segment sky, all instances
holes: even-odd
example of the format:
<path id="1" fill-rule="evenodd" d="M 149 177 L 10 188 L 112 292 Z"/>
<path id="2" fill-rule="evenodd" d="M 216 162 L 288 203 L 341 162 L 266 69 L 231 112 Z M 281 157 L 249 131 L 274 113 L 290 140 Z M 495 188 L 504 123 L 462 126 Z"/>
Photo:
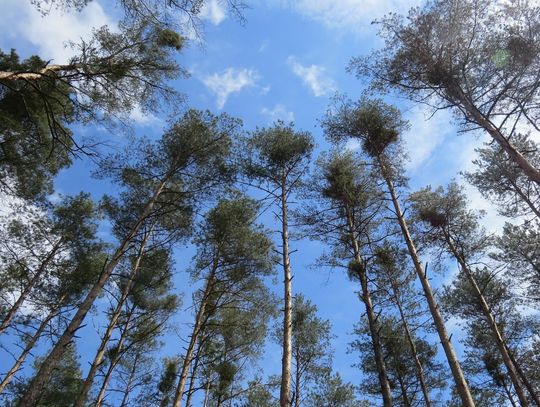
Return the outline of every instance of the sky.
<path id="1" fill-rule="evenodd" d="M 311 132 L 317 143 L 318 152 L 329 148 L 318 123 L 330 105 L 330 99 L 337 91 L 353 98 L 359 97 L 365 85 L 344 69 L 352 57 L 364 55 L 382 45 L 373 22 L 390 12 L 403 12 L 421 2 L 409 0 L 253 0 L 244 14 L 245 24 L 228 15 L 223 5 L 216 0 L 210 0 L 203 12 L 204 28 L 201 41 L 190 43 L 178 57 L 178 63 L 190 73 L 189 78 L 174 81 L 174 86 L 186 95 L 188 106 L 218 113 L 223 112 L 242 119 L 247 130 L 270 125 L 276 120 L 293 121 L 297 129 Z M 0 26 L 4 27 L 0 36 L 0 47 L 4 52 L 14 47 L 23 58 L 35 54 L 54 63 L 65 63 L 73 53 L 66 42 L 88 37 L 93 27 L 116 24 L 114 16 L 118 13 L 109 2 L 94 0 L 81 12 L 64 13 L 53 9 L 45 18 L 26 0 L 1 0 Z M 413 105 L 398 97 L 386 99 L 401 108 L 405 118 L 411 122 L 410 130 L 403 136 L 409 156 L 415 158 L 406 166 L 413 190 L 427 185 L 439 186 L 453 179 L 461 180 L 460 172 L 473 169 L 474 149 L 485 141 L 485 135 L 468 133 L 460 135 L 449 111 L 434 113 L 424 106 Z M 331 320 L 333 327 L 334 367 L 347 381 L 359 385 L 361 375 L 357 368 L 351 366 L 358 356 L 346 353 L 353 326 L 363 313 L 363 308 L 355 293 L 356 289 L 341 271 L 322 270 L 313 267 L 321 246 L 314 242 L 292 242 L 293 292 L 300 293 L 317 305 L 320 317 Z M 95 164 L 83 159 L 61 172 L 55 182 L 56 194 L 75 194 L 82 189 L 90 192 L 97 200 L 103 193 L 111 193 L 111 185 L 89 177 Z M 131 116 L 136 133 L 158 138 L 168 119 L 161 114 L 147 115 L 136 109 Z M 183 271 L 189 262 L 194 250 L 188 247 L 177 250 L 176 289 L 185 293 L 184 308 L 189 308 L 191 287 L 189 279 Z M 486 210 L 485 225 L 491 231 L 499 230 L 503 221 L 473 187 L 466 186 L 473 208 Z M 171 355 L 181 350 L 178 335 L 186 337 L 188 319 L 176 321 L 178 330 L 164 338 L 163 355 Z M 77 135 L 105 137 L 112 145 L 121 145 L 126 139 L 121 133 L 111 134 L 100 127 L 77 127 Z M 266 374 L 278 373 L 281 355 L 278 347 L 270 344 L 261 363 Z M 102 322 L 94 313 L 83 334 L 95 338 Z M 433 275 L 433 285 L 438 286 L 456 272 L 452 263 L 446 276 Z M 93 353 L 91 340 L 79 344 L 85 369 L 84 357 Z M 449 325 L 459 339 L 459 329 L 454 321 Z M 108 234 L 107 224 L 100 229 L 103 236 Z M 272 219 L 265 219 L 267 225 L 272 228 Z M 359 148 L 353 142 L 347 148 Z M 281 287 L 277 284 L 274 288 L 279 294 Z"/>

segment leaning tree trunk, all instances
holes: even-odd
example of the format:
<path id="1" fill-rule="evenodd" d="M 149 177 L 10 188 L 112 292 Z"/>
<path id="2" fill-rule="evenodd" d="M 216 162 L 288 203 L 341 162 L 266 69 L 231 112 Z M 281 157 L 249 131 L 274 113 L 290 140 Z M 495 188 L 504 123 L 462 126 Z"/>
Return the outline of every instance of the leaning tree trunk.
<path id="1" fill-rule="evenodd" d="M 83 407 L 93 383 L 98 369 L 102 362 L 110 339 L 116 327 L 124 305 L 133 286 L 134 281 L 139 269 L 141 260 L 143 256 L 145 247 L 153 231 L 155 225 L 155 221 L 145 234 L 141 243 L 131 272 L 128 277 L 128 281 L 123 290 L 120 298 L 111 316 L 107 327 L 95 356 L 77 399 L 75 403 L 75 407 Z"/>
<path id="2" fill-rule="evenodd" d="M 46 257 L 41 263 L 28 283 L 24 288 L 16 301 L 6 314 L 0 325 L 0 335 L 6 330 L 13 318 L 24 302 L 36 284 L 41 278 L 45 274 L 48 264 L 52 261 L 54 257 L 57 253 L 64 238 L 60 238 L 55 244 L 49 252 Z"/>
<path id="3" fill-rule="evenodd" d="M 474 105 L 460 87 L 456 85 L 453 85 L 448 88 L 449 93 L 460 103 L 462 107 L 478 125 L 485 129 L 488 133 L 520 168 L 529 179 L 539 185 L 540 185 L 540 170 L 530 163 L 511 143 L 508 138 L 504 136 L 500 130 Z"/>
<path id="4" fill-rule="evenodd" d="M 58 303 L 54 309 L 50 311 L 46 317 L 41 323 L 36 331 L 28 341 L 26 345 L 14 364 L 7 373 L 0 384 L 0 395 L 4 391 L 6 387 L 11 381 L 20 369 L 26 358 L 31 351 L 32 350 L 50 321 L 57 315 L 59 314 L 59 311 L 65 299 L 65 295 L 59 299 Z"/>
<path id="5" fill-rule="evenodd" d="M 126 235 L 108 263 L 105 264 L 103 271 L 98 280 L 90 290 L 65 330 L 49 354 L 44 360 L 26 392 L 18 404 L 19 407 L 34 407 L 38 399 L 45 384 L 49 379 L 51 373 L 62 356 L 66 347 L 71 343 L 76 333 L 94 302 L 101 292 L 104 286 L 147 218 L 151 213 L 166 184 L 173 172 L 169 172 L 158 186 L 136 223 Z"/>
<path id="6" fill-rule="evenodd" d="M 451 237 L 447 231 L 443 230 L 444 236 L 451 253 L 455 257 L 464 273 L 465 273 L 480 303 L 481 308 L 490 328 L 498 350 L 502 358 L 515 391 L 520 403 L 523 407 L 527 407 L 529 404 L 523 388 L 520 382 L 519 375 L 506 347 L 506 343 L 501 333 L 489 306 L 481 290 L 478 285 L 470 268 L 466 262 L 464 257 L 457 249 Z M 537 406 L 540 407 L 538 397 L 534 391 L 530 394 Z"/>
<path id="7" fill-rule="evenodd" d="M 391 407 L 393 403 L 391 390 L 386 369 L 381 341 L 379 333 L 379 326 L 373 305 L 364 263 L 360 254 L 360 248 L 354 232 L 354 226 L 351 214 L 348 208 L 346 208 L 347 223 L 354 253 L 354 259 L 358 266 L 357 275 L 360 280 L 362 292 L 362 300 L 365 306 L 368 319 L 368 323 L 375 359 L 379 382 L 383 399 L 383 403 L 384 407 Z"/>
<path id="8" fill-rule="evenodd" d="M 197 346 L 197 350 L 195 353 L 195 360 L 193 366 L 191 370 L 190 381 L 187 393 L 185 407 L 191 407 L 191 401 L 194 391 L 196 376 L 200 359 L 199 357 L 204 341 L 204 335 L 198 342 Z"/>
<path id="9" fill-rule="evenodd" d="M 422 364 L 419 358 L 415 342 L 410 330 L 406 315 L 403 309 L 403 305 L 400 298 L 399 290 L 395 281 L 392 280 L 391 284 L 396 305 L 397 305 L 404 330 L 405 331 L 407 340 L 411 349 L 411 354 L 414 359 L 417 377 L 419 381 L 423 396 L 426 407 L 431 407 L 431 401 L 429 396 L 429 392 L 425 378 L 424 371 Z"/>
<path id="10" fill-rule="evenodd" d="M 456 386 L 456 390 L 462 401 L 464 407 L 474 407 L 475 405 L 471 392 L 445 326 L 445 323 L 427 277 L 421 263 L 404 217 L 400 207 L 398 198 L 391 178 L 381 156 L 377 157 L 380 170 L 388 188 L 400 228 L 418 277 L 420 281 L 438 334 L 446 356 Z"/>
<path id="11" fill-rule="evenodd" d="M 98 393 L 94 407 L 99 407 L 103 404 L 103 400 L 114 370 L 121 358 L 124 348 L 124 344 L 127 338 L 131 321 L 134 314 L 135 307 L 132 307 L 130 311 L 124 324 L 124 328 L 118 341 L 116 350 L 115 357 L 111 359 L 109 366 L 104 376 L 102 384 Z"/>
<path id="12" fill-rule="evenodd" d="M 173 407 L 181 407 L 182 403 L 182 398 L 187 380 L 189 369 L 191 365 L 196 344 L 204 328 L 204 321 L 208 300 L 214 289 L 215 277 L 218 265 L 217 257 L 216 255 L 210 274 L 207 279 L 205 288 L 199 309 L 198 309 L 189 344 L 185 355 L 180 373 L 178 384 L 176 389 L 173 403 Z"/>
<path id="13" fill-rule="evenodd" d="M 287 192 L 286 187 L 286 176 L 283 174 L 281 186 L 281 213 L 282 229 L 281 233 L 282 243 L 282 256 L 284 276 L 284 307 L 283 330 L 282 357 L 282 370 L 280 390 L 280 407 L 291 407 L 291 376 L 292 354 L 292 282 L 289 247 L 288 222 Z"/>

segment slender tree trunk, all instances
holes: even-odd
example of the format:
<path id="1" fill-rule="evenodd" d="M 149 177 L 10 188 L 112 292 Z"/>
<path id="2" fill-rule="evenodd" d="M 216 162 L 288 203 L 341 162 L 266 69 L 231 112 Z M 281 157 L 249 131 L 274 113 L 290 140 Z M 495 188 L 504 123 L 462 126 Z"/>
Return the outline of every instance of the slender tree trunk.
<path id="1" fill-rule="evenodd" d="M 282 242 L 282 256 L 284 276 L 284 312 L 283 327 L 282 372 L 280 391 L 280 407 L 290 407 L 291 403 L 291 376 L 292 354 L 292 280 L 290 262 L 288 227 L 288 212 L 287 201 L 286 176 L 283 174 L 281 188 L 281 210 L 282 230 L 281 234 Z"/>
<path id="2" fill-rule="evenodd" d="M 505 340 L 504 340 L 489 306 L 473 275 L 462 254 L 457 249 L 451 237 L 447 231 L 443 230 L 444 236 L 450 250 L 453 255 L 457 260 L 461 268 L 466 275 L 480 303 L 481 308 L 484 315 L 492 332 L 495 342 L 500 353 L 515 391 L 520 403 L 524 407 L 528 407 L 529 404 L 526 396 L 519 379 L 518 374 L 507 350 Z M 530 395 L 534 398 L 535 394 Z"/>
<path id="3" fill-rule="evenodd" d="M 6 330 L 13 318 L 24 302 L 36 284 L 41 278 L 44 274 L 47 268 L 48 264 L 52 261 L 54 257 L 57 253 L 64 238 L 60 238 L 49 252 L 46 257 L 41 263 L 28 283 L 24 288 L 20 295 L 16 301 L 10 309 L 4 318 L 0 325 L 0 335 Z"/>
<path id="4" fill-rule="evenodd" d="M 429 392 L 425 378 L 424 371 L 422 364 L 419 358 L 415 342 L 412 336 L 406 316 L 404 312 L 402 303 L 400 297 L 399 290 L 394 280 L 392 280 L 391 284 L 393 292 L 394 299 L 399 311 L 402 324 L 406 334 L 407 340 L 411 349 L 411 354 L 415 362 L 416 373 L 420 384 L 426 407 L 431 407 L 431 401 L 429 396 Z"/>
<path id="5" fill-rule="evenodd" d="M 203 403 L 203 407 L 207 407 L 208 400 L 209 396 L 210 386 L 210 380 L 208 380 L 205 390 L 205 394 Z"/>
<path id="6" fill-rule="evenodd" d="M 398 374 L 397 376 L 401 391 L 403 399 L 403 405 L 406 407 L 410 407 L 412 406 L 408 396 L 406 387 L 403 381 L 403 378 Z"/>
<path id="7" fill-rule="evenodd" d="M 83 407 L 93 383 L 98 369 L 102 362 L 110 339 L 116 327 L 124 305 L 133 286 L 134 280 L 138 272 L 146 244 L 151 236 L 155 225 L 155 222 L 145 234 L 138 251 L 136 259 L 120 298 L 109 320 L 109 322 L 100 344 L 78 397 L 75 403 L 75 407 Z"/>
<path id="8" fill-rule="evenodd" d="M 99 407 L 102 405 L 108 385 L 112 377 L 112 374 L 119 361 L 120 361 L 125 341 L 127 337 L 129 330 L 129 325 L 133 316 L 134 312 L 134 307 L 132 307 L 127 317 L 127 319 L 124 325 L 124 328 L 118 342 L 117 347 L 116 354 L 114 358 L 110 362 L 109 366 L 105 375 L 96 400 L 95 407 Z"/>
<path id="9" fill-rule="evenodd" d="M 469 99 L 459 86 L 453 86 L 449 87 L 449 91 L 459 102 L 476 123 L 485 129 L 488 133 L 520 168 L 529 179 L 539 185 L 540 185 L 540 170 L 533 166 L 510 142 L 501 132 Z"/>
<path id="10" fill-rule="evenodd" d="M 49 378 L 52 371 L 57 364 L 63 354 L 65 349 L 73 339 L 74 335 L 80 327 L 85 317 L 121 259 L 146 219 L 152 211 L 157 200 L 161 194 L 172 173 L 170 171 L 157 188 L 153 196 L 148 202 L 143 212 L 136 223 L 126 235 L 108 263 L 104 266 L 104 270 L 96 283 L 92 287 L 83 301 L 67 327 L 49 354 L 42 363 L 36 375 L 30 384 L 28 389 L 18 404 L 19 407 L 33 407 L 39 398 L 43 387 Z"/>
<path id="11" fill-rule="evenodd" d="M 540 401 L 537 392 L 531 383 L 528 379 L 526 374 L 522 370 L 520 365 L 515 359 L 512 352 L 506 344 L 505 345 L 508 353 L 524 385 L 533 399 L 536 405 L 540 405 Z"/>
<path id="12" fill-rule="evenodd" d="M 47 316 L 41 323 L 36 331 L 29 340 L 26 345 L 22 352 L 19 356 L 14 364 L 7 373 L 0 384 L 0 395 L 4 391 L 6 387 L 11 381 L 19 370 L 30 352 L 33 348 L 47 326 L 50 321 L 58 314 L 65 297 L 65 296 L 58 301 L 59 305 L 49 312 Z"/>
<path id="13" fill-rule="evenodd" d="M 120 407 L 126 407 L 128 402 L 128 398 L 130 393 L 132 389 L 132 385 L 138 363 L 139 355 L 137 355 L 132 365 L 132 367 L 125 390 L 123 394 L 122 403 L 121 401 Z"/>
<path id="14" fill-rule="evenodd" d="M 393 403 L 391 390 L 386 369 L 381 341 L 379 333 L 379 326 L 372 302 L 371 295 L 369 288 L 364 262 L 360 254 L 360 248 L 354 232 L 354 226 L 351 213 L 348 207 L 346 207 L 347 222 L 351 239 L 351 243 L 353 247 L 355 261 L 357 262 L 360 267 L 358 274 L 360 280 L 362 292 L 362 300 L 365 306 L 368 319 L 368 323 L 375 359 L 384 407 L 391 407 Z"/>
<path id="15" fill-rule="evenodd" d="M 198 342 L 195 360 L 191 371 L 190 380 L 188 391 L 187 393 L 185 406 L 187 407 L 191 407 L 191 399 L 193 395 L 193 390 L 195 383 L 196 375 L 198 368 L 200 357 L 199 358 L 204 338 L 203 336 Z"/>
<path id="16" fill-rule="evenodd" d="M 217 270 L 217 255 L 211 271 L 207 279 L 205 288 L 198 311 L 197 311 L 195 323 L 193 328 L 189 344 L 184 358 L 176 391 L 173 403 L 173 407 L 181 407 L 182 403 L 182 398 L 184 391 L 190 366 L 192 362 L 195 346 L 200 335 L 204 327 L 204 320 L 207 304 L 209 297 L 213 291 L 215 279 L 215 274 Z"/>
<path id="17" fill-rule="evenodd" d="M 456 390 L 460 397 L 464 407 L 474 407 L 475 404 L 467 382 L 445 326 L 445 323 L 434 295 L 417 253 L 402 212 L 399 203 L 395 189 L 381 156 L 378 156 L 378 163 L 388 188 L 403 237 L 405 241 L 416 272 L 421 284 L 437 331 L 456 385 Z"/>
<path id="18" fill-rule="evenodd" d="M 514 189 L 514 190 L 530 208 L 539 219 L 540 219 L 540 209 L 537 208 L 530 199 L 523 191 L 514 181 L 510 180 L 509 181 Z"/>
<path id="19" fill-rule="evenodd" d="M 299 355 L 300 353 L 298 349 L 296 349 L 296 355 L 295 360 L 296 358 L 295 375 L 295 388 L 294 401 L 294 405 L 295 407 L 299 407 L 300 405 L 300 383 L 301 379 L 300 364 Z"/>
<path id="20" fill-rule="evenodd" d="M 508 385 L 507 384 L 505 380 L 503 380 L 503 387 L 506 395 L 512 406 L 513 407 L 517 407 L 516 403 L 515 403 L 513 395 L 512 395 Z"/>

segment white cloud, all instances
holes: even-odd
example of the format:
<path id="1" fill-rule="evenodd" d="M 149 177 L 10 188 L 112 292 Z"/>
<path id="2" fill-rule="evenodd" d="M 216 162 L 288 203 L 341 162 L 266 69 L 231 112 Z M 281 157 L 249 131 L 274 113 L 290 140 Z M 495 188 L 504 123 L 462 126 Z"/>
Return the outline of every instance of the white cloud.
<path id="1" fill-rule="evenodd" d="M 215 73 L 202 79 L 202 81 L 217 97 L 217 105 L 219 109 L 223 108 L 230 94 L 241 91 L 244 88 L 254 85 L 258 78 L 258 74 L 255 70 L 243 68 L 243 69 L 228 68 L 221 73 L 222 74 Z"/>
<path id="2" fill-rule="evenodd" d="M 414 172 L 419 170 L 426 162 L 430 160 L 434 151 L 444 140 L 447 136 L 454 137 L 455 127 L 450 124 L 451 120 L 451 113 L 447 110 L 438 112 L 432 116 L 429 108 L 420 106 L 414 106 L 405 117 L 411 123 L 411 128 L 403 137 L 410 160 L 406 164 L 407 170 Z"/>
<path id="3" fill-rule="evenodd" d="M 201 13 L 201 18 L 208 20 L 213 24 L 217 26 L 226 18 L 226 11 L 223 4 L 218 0 L 210 0 L 205 2 L 202 8 Z"/>
<path id="4" fill-rule="evenodd" d="M 321 0 L 315 1 L 311 0 L 296 0 L 287 2 L 291 8 L 300 14 L 314 20 L 322 23 L 330 28 L 337 29 L 344 29 L 355 32 L 365 32 L 369 27 L 371 22 L 376 19 L 379 19 L 389 12 L 406 13 L 408 9 L 421 3 L 420 0 Z M 281 0 L 278 4 L 283 4 Z"/>
<path id="5" fill-rule="evenodd" d="M 319 65 L 304 66 L 297 61 L 295 57 L 290 56 L 287 60 L 294 74 L 301 78 L 304 84 L 308 86 L 316 97 L 324 96 L 335 91 L 336 89 L 336 85 L 334 81 L 326 75 L 326 68 Z"/>
<path id="6" fill-rule="evenodd" d="M 24 39 L 36 47 L 39 54 L 43 59 L 51 60 L 55 63 L 66 63 L 75 51 L 65 46 L 69 40 L 76 42 L 83 38 L 89 38 L 93 29 L 105 25 L 114 26 L 113 22 L 109 15 L 97 1 L 92 1 L 80 12 L 72 11 L 64 12 L 54 8 L 46 16 L 42 16 L 28 1 L 12 0 L 7 0 L 7 4 L 3 4 L 4 11 L 0 16 L 0 25 L 10 28 L 11 33 L 19 40 Z"/>
<path id="7" fill-rule="evenodd" d="M 276 104 L 273 109 L 271 109 L 264 107 L 261 111 L 262 114 L 269 117 L 270 121 L 273 122 L 281 120 L 287 123 L 294 121 L 294 113 L 286 109 L 284 105 L 280 104 Z"/>
<path id="8" fill-rule="evenodd" d="M 160 119 L 152 113 L 148 112 L 144 112 L 140 106 L 136 105 L 131 111 L 129 115 L 129 119 L 134 122 L 140 125 L 147 126 L 151 126 L 162 124 Z"/>

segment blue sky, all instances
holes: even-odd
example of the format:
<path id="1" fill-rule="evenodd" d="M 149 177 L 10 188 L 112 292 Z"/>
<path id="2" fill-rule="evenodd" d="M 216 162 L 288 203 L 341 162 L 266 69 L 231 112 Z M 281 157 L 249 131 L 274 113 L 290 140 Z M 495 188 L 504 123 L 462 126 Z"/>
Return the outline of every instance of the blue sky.
<path id="1" fill-rule="evenodd" d="M 269 125 L 275 120 L 294 121 L 296 128 L 312 132 L 321 151 L 328 147 L 318 123 L 329 105 L 329 98 L 336 92 L 347 93 L 351 98 L 358 97 L 363 89 L 362 83 L 346 72 L 345 68 L 351 57 L 365 54 L 381 45 L 371 21 L 391 11 L 403 12 L 420 2 L 408 0 L 296 0 L 255 0 L 245 12 L 246 22 L 243 26 L 229 16 L 218 2 L 211 0 L 204 13 L 203 40 L 199 43 L 192 43 L 178 56 L 178 62 L 190 72 L 190 78 L 176 80 L 173 85 L 186 95 L 190 106 L 215 112 L 225 112 L 242 119 L 247 130 Z M 26 0 L 2 0 L 0 48 L 5 51 L 14 48 L 24 57 L 36 53 L 44 59 L 59 63 L 67 61 L 72 51 L 64 46 L 66 41 L 88 36 L 92 27 L 115 23 L 114 16 L 116 12 L 108 3 L 94 0 L 80 13 L 65 14 L 53 10 L 46 18 L 38 14 Z M 483 142 L 484 137 L 467 134 L 458 136 L 449 112 L 439 112 L 428 120 L 432 113 L 425 106 L 415 106 L 397 98 L 388 100 L 402 108 L 405 116 L 411 123 L 411 129 L 404 136 L 409 155 L 416 159 L 406 167 L 413 189 L 429 184 L 438 185 L 459 177 L 459 172 L 472 168 L 473 150 Z M 302 241 L 291 244 L 297 251 L 292 258 L 294 292 L 301 292 L 318 306 L 320 316 L 331 320 L 336 338 L 334 342 L 334 367 L 350 382 L 358 385 L 360 377 L 358 370 L 349 366 L 358 358 L 345 352 L 352 338 L 349 334 L 364 309 L 355 294 L 356 290 L 340 271 L 318 270 L 311 268 L 320 248 L 316 243 Z M 82 189 L 91 192 L 96 199 L 110 190 L 110 185 L 90 178 L 91 162 L 83 160 L 61 173 L 55 183 L 58 194 L 73 194 Z M 159 115 L 147 116 L 136 110 L 131 117 L 137 133 L 157 137 L 166 125 L 166 118 Z M 189 279 L 183 271 L 192 253 L 189 248 L 177 252 L 177 289 L 186 293 L 184 307 L 189 306 L 190 294 Z M 466 187 L 474 208 L 487 210 L 485 224 L 491 230 L 498 230 L 502 222 L 493 209 L 472 187 Z M 278 373 L 280 356 L 278 347 L 270 346 L 262 363 L 266 374 Z M 79 135 L 97 135 L 119 145 L 126 139 L 120 134 L 107 134 L 104 130 L 90 126 L 76 129 Z M 173 334 L 166 336 L 163 355 L 171 355 L 180 350 L 178 338 Z M 96 320 L 88 323 L 85 335 L 92 337 L 100 321 L 93 315 Z M 93 344 L 88 340 L 81 344 L 83 355 L 91 354 Z M 187 327 L 180 325 L 180 335 L 187 335 Z M 447 277 L 433 276 L 436 285 Z M 184 314 L 177 322 L 189 320 Z"/>

